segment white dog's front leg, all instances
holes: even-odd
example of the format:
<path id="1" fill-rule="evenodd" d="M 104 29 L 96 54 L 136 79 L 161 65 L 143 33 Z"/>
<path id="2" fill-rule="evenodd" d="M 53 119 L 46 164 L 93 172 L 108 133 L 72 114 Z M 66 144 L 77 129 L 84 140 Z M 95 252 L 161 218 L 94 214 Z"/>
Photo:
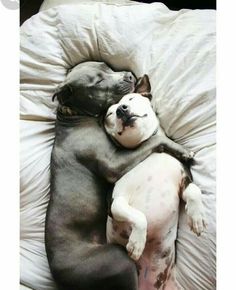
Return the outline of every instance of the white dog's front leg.
<path id="1" fill-rule="evenodd" d="M 126 222 L 131 225 L 132 229 L 126 248 L 130 257 L 137 261 L 140 257 L 144 249 L 146 241 L 147 229 L 147 221 L 145 215 L 140 211 L 134 208 L 129 205 L 127 200 L 123 197 L 116 197 L 113 202 L 111 207 L 111 211 L 114 219 L 121 222 Z"/>
<path id="2" fill-rule="evenodd" d="M 182 197 L 186 204 L 185 208 L 188 216 L 189 218 L 189 222 L 188 222 L 191 229 L 194 232 L 199 236 L 203 231 L 206 226 L 206 224 L 204 218 L 204 210 L 202 200 L 202 196 L 201 191 L 199 187 L 193 183 L 190 183 L 183 192 Z"/>

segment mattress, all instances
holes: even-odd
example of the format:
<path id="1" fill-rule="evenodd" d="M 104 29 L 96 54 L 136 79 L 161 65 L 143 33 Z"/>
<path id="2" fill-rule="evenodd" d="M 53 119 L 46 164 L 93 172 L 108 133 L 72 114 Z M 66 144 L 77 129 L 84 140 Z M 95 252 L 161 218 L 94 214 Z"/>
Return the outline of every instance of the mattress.
<path id="1" fill-rule="evenodd" d="M 188 228 L 183 203 L 181 206 L 176 247 L 177 253 L 176 264 L 178 281 L 184 290 L 211 290 L 216 288 L 215 275 L 216 248 L 215 241 L 215 131 L 216 127 L 215 98 L 215 10 L 189 10 L 171 11 L 163 3 L 144 4 L 116 5 L 100 3 L 74 5 L 62 5 L 44 10 L 32 17 L 21 26 L 21 59 L 20 63 L 21 77 L 20 121 L 21 129 L 20 177 L 21 203 L 20 219 L 21 223 L 20 251 L 21 267 L 21 283 L 36 290 L 51 290 L 56 289 L 49 270 L 44 245 L 44 230 L 45 214 L 49 198 L 50 178 L 50 157 L 55 134 L 56 102 L 52 102 L 52 95 L 59 84 L 64 80 L 68 70 L 77 64 L 88 60 L 105 61 L 114 69 L 133 71 L 137 77 L 148 73 L 152 86 L 153 106 L 167 135 L 196 153 L 196 163 L 192 168 L 193 180 L 202 190 L 208 228 L 201 237 L 195 236 Z"/>

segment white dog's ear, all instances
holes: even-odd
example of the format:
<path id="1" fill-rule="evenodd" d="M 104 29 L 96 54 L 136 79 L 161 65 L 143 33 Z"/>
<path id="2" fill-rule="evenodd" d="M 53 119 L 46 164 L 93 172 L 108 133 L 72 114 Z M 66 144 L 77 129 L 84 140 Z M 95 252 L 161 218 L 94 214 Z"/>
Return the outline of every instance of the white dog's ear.
<path id="1" fill-rule="evenodd" d="M 137 81 L 135 88 L 135 91 L 133 92 L 141 94 L 146 93 L 150 93 L 151 91 L 151 87 L 148 75 L 145 74 L 144 76 L 140 77 Z"/>
<path id="2" fill-rule="evenodd" d="M 145 74 L 145 75 L 139 78 L 137 82 L 135 87 L 135 91 L 133 92 L 141 94 L 142 96 L 147 97 L 151 102 L 152 96 L 150 92 L 151 92 L 151 87 L 148 75 Z"/>

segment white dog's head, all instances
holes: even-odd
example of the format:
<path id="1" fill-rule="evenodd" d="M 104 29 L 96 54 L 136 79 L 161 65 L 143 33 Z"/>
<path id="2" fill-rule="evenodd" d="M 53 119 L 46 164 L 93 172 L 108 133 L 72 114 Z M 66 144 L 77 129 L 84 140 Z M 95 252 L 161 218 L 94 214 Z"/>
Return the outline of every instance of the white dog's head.
<path id="1" fill-rule="evenodd" d="M 154 111 L 153 110 L 150 102 L 151 98 L 151 93 L 150 95 L 151 88 L 148 76 L 144 75 L 143 77 L 138 80 L 134 93 L 126 94 L 117 104 L 113 105 L 109 108 L 105 117 L 104 125 L 107 132 L 111 137 L 115 139 L 118 143 L 127 148 L 134 148 L 144 141 L 151 137 L 159 128 L 159 121 Z"/>

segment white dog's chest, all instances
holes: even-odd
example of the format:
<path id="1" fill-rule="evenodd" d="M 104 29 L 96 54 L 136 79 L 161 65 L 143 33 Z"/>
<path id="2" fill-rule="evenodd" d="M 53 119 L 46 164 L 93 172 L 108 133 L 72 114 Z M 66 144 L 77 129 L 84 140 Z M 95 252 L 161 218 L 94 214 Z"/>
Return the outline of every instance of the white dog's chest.
<path id="1" fill-rule="evenodd" d="M 148 221 L 148 228 L 149 230 L 157 228 L 159 229 L 165 226 L 168 221 L 171 217 L 176 215 L 179 203 L 179 198 L 178 194 L 182 177 L 181 170 L 182 166 L 176 159 L 164 153 L 155 153 L 141 163 L 121 178 L 117 183 L 113 194 L 113 198 L 116 198 L 116 193 L 127 198 L 130 205 L 144 213 Z"/>
<path id="2" fill-rule="evenodd" d="M 178 160 L 164 153 L 154 153 L 149 157 L 122 177 L 116 184 L 113 194 L 113 198 L 117 198 L 117 194 L 124 196 L 128 201 L 129 205 L 143 212 L 147 218 L 148 226 L 148 235 L 147 240 L 158 239 L 163 239 L 163 235 L 169 232 L 169 228 L 173 226 L 173 224 L 177 224 L 179 200 L 179 195 L 178 195 L 182 178 L 182 167 Z M 127 231 L 129 235 L 129 225 L 113 221 L 115 229 L 119 226 L 121 232 L 126 236 L 123 232 Z M 110 233 L 116 234 L 116 231 L 112 230 L 108 228 L 108 235 L 110 238 Z"/>

